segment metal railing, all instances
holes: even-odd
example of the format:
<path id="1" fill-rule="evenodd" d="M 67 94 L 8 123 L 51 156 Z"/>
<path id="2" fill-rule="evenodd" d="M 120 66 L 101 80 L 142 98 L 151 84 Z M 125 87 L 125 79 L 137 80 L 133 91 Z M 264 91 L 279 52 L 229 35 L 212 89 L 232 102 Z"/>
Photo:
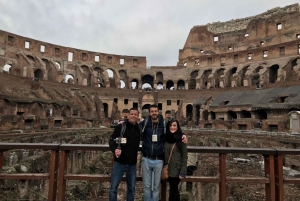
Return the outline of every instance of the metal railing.
<path id="1" fill-rule="evenodd" d="M 233 183 L 261 184 L 265 186 L 265 201 L 284 201 L 284 184 L 300 184 L 300 178 L 289 178 L 284 176 L 283 169 L 283 155 L 300 155 L 300 149 L 296 149 L 246 148 L 205 147 L 188 146 L 188 153 L 208 154 L 218 154 L 219 161 L 218 174 L 215 176 L 188 176 L 181 181 L 186 182 L 195 182 L 214 183 L 219 185 L 219 201 L 226 201 L 226 185 Z M 48 201 L 65 201 L 66 185 L 66 181 L 71 180 L 105 181 L 110 181 L 110 177 L 105 175 L 75 174 L 71 174 L 67 173 L 68 157 L 68 152 L 81 150 L 84 151 L 109 151 L 108 145 L 74 144 L 55 144 L 21 143 L 0 143 L 0 180 L 48 180 Z M 17 149 L 27 149 L 31 150 L 36 149 L 50 151 L 50 163 L 49 172 L 45 173 L 23 173 L 11 174 L 3 173 L 4 152 Z M 247 177 L 243 176 L 239 177 L 228 176 L 226 173 L 227 169 L 226 156 L 229 154 L 251 154 L 260 155 L 263 157 L 264 165 L 264 176 Z M 161 201 L 165 201 L 166 199 L 167 186 L 165 181 L 163 181 L 161 187 Z M 137 181 L 142 181 L 142 177 L 137 177 Z"/>

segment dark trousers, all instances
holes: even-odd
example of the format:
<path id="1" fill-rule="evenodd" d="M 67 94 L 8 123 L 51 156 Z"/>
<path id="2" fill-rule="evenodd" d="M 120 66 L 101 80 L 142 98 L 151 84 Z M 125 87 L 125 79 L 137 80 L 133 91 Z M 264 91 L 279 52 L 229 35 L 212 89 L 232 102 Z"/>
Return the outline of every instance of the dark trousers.
<path id="1" fill-rule="evenodd" d="M 180 201 L 180 198 L 178 186 L 180 182 L 180 181 L 179 177 L 169 177 L 168 180 L 169 185 L 170 189 L 169 194 L 169 201 Z"/>

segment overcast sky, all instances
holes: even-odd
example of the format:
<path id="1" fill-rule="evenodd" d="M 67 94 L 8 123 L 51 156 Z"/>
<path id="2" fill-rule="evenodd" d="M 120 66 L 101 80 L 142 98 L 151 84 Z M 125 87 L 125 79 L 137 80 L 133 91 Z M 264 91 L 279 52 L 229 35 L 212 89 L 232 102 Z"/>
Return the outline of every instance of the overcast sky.
<path id="1" fill-rule="evenodd" d="M 205 25 L 209 23 L 247 17 L 259 14 L 275 7 L 282 7 L 296 3 L 300 3 L 300 0 L 188 0 L 73 0 L 0 0 L 0 29 L 27 37 L 63 46 L 99 52 L 114 54 L 136 56 L 147 56 L 147 66 L 175 66 L 178 60 L 178 52 L 183 46 L 191 28 L 196 25 Z"/>

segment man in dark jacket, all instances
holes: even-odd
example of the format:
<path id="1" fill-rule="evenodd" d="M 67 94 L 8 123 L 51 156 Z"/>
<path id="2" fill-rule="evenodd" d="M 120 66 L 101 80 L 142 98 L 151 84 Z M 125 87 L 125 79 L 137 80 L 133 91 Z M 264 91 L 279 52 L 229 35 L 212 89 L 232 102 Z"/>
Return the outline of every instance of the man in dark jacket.
<path id="1" fill-rule="evenodd" d="M 139 148 L 140 136 L 140 130 L 137 121 L 139 117 L 139 111 L 135 108 L 131 108 L 129 115 L 127 119 L 123 124 L 125 124 L 126 128 L 124 132 L 125 133 L 121 133 L 122 127 L 124 125 L 120 124 L 116 126 L 114 131 L 110 139 L 109 144 L 110 148 L 113 153 L 114 157 L 114 161 L 113 168 L 111 176 L 111 185 L 109 195 L 109 201 L 117 201 L 117 190 L 124 173 L 126 173 L 127 193 L 127 201 L 134 201 L 135 189 L 136 173 L 137 153 Z M 118 142 L 120 139 L 120 148 Z M 119 137 L 123 134 L 122 138 Z"/>
<path id="2" fill-rule="evenodd" d="M 150 105 L 149 110 L 148 108 L 149 113 L 149 117 L 142 121 L 140 124 L 144 131 L 143 136 L 143 143 L 142 154 L 143 154 L 141 167 L 142 167 L 143 188 L 144 192 L 144 201 L 159 201 L 159 195 L 161 176 L 162 166 L 163 168 L 164 153 L 165 131 L 166 123 L 162 116 L 159 114 L 158 105 Z M 186 143 L 187 139 L 185 135 L 184 136 L 183 142 Z"/>

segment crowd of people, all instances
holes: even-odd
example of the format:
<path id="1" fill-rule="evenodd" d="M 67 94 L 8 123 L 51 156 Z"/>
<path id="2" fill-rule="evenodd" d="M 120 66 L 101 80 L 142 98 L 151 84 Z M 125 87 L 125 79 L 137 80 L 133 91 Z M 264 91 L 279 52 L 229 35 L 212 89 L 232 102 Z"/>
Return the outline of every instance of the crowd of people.
<path id="1" fill-rule="evenodd" d="M 142 141 L 142 153 L 141 164 L 143 184 L 143 193 L 144 201 L 158 201 L 161 181 L 161 174 L 163 166 L 168 163 L 169 174 L 168 181 L 170 189 L 169 194 L 169 201 L 180 201 L 179 189 L 178 189 L 181 179 L 184 178 L 187 172 L 187 138 L 183 133 L 177 119 L 171 119 L 166 122 L 163 117 L 159 113 L 158 105 L 150 105 L 149 110 L 149 117 L 138 123 L 139 113 L 138 108 L 131 108 L 129 115 L 123 123 L 116 126 L 109 142 L 110 148 L 114 156 L 114 161 L 111 176 L 111 185 L 109 193 L 109 201 L 117 201 L 117 192 L 119 184 L 124 174 L 126 175 L 127 193 L 127 201 L 134 201 L 135 191 L 136 171 L 137 157 L 140 141 Z M 168 161 L 170 154 L 171 154 L 170 160 Z"/>

